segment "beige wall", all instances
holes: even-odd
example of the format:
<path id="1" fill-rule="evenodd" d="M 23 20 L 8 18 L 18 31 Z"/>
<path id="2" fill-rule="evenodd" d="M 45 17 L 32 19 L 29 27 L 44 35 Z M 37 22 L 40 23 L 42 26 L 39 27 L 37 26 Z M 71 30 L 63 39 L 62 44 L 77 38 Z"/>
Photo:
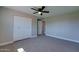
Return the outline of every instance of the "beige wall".
<path id="1" fill-rule="evenodd" d="M 2 23 L 1 16 L 2 12 L 1 14 L 2 11 L 0 7 L 0 41 L 1 39 L 1 35 L 2 27 L 1 29 L 2 25 L 1 27 Z"/>
<path id="2" fill-rule="evenodd" d="M 6 8 L 2 7 L 2 9 L 0 6 L 0 18 L 1 24 L 0 22 L 1 26 L 0 29 L 3 29 L 1 30 L 3 31 L 0 30 L 1 34 L 0 35 L 1 36 L 0 39 L 0 43 L 3 43 L 13 41 L 13 24 L 14 20 L 13 22 L 14 16 L 18 16 L 27 17 L 25 18 L 29 17 L 27 18 L 32 18 L 32 20 L 34 20 L 33 24 L 34 29 L 33 27 L 33 33 L 35 36 L 36 32 L 35 33 L 34 28 L 36 31 L 36 27 L 34 27 L 35 24 L 36 26 L 36 21 L 35 23 L 36 17 L 33 16 L 22 12 L 16 11 Z"/>
<path id="3" fill-rule="evenodd" d="M 37 19 L 33 19 L 32 22 L 32 33 L 33 37 L 36 37 L 37 35 Z"/>
<path id="4" fill-rule="evenodd" d="M 55 35 L 55 37 L 67 40 L 79 42 L 79 12 L 75 12 L 77 13 L 65 14 L 67 15 L 54 16 L 53 18 L 53 16 L 45 19 L 46 23 L 46 29 L 45 27 L 46 30 L 45 31 L 46 35 L 54 37 Z"/>

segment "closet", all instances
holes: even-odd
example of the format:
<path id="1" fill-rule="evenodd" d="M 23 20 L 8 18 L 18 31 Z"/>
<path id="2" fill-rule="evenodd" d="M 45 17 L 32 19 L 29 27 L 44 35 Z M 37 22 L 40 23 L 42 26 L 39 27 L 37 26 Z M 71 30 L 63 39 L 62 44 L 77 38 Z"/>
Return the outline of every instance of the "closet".
<path id="1" fill-rule="evenodd" d="M 32 19 L 30 18 L 22 17 L 18 16 L 14 16 L 14 26 L 13 24 L 14 30 L 13 31 L 14 41 L 20 40 L 31 37 L 32 35 Z"/>

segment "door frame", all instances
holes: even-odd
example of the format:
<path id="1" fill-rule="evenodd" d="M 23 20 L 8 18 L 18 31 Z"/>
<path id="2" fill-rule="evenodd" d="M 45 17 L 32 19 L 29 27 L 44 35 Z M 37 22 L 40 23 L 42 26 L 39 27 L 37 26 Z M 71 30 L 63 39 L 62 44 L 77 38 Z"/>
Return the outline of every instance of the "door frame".
<path id="1" fill-rule="evenodd" d="M 37 36 L 41 35 L 38 33 L 38 28 L 39 30 L 38 26 L 39 26 L 38 22 L 41 21 L 42 23 L 42 35 L 45 35 L 45 28 L 46 22 L 44 20 L 38 19 L 37 20 Z"/>

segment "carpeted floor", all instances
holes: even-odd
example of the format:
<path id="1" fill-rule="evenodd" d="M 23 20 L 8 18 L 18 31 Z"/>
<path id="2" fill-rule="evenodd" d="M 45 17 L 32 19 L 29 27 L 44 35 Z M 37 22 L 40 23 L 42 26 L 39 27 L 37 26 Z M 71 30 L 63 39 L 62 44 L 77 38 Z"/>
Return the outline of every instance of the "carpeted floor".
<path id="1" fill-rule="evenodd" d="M 4 46 L 0 47 L 0 51 L 5 51 L 12 52 L 16 52 L 18 48 L 22 48 L 27 52 L 79 52 L 79 44 L 77 43 L 72 42 L 68 41 L 55 38 L 46 36 L 39 36 L 35 38 L 30 38 L 19 41 L 15 42 L 12 44 L 11 44 Z"/>

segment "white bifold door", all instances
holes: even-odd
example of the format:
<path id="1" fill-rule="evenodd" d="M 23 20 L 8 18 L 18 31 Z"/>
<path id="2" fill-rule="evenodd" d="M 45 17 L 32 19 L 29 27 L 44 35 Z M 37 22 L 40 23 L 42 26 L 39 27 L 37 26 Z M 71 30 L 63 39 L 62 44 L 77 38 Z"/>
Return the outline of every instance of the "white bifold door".
<path id="1" fill-rule="evenodd" d="M 32 19 L 24 17 L 16 16 L 14 16 L 14 32 L 13 30 L 14 36 L 14 41 L 20 40 L 31 37 L 32 35 Z"/>

